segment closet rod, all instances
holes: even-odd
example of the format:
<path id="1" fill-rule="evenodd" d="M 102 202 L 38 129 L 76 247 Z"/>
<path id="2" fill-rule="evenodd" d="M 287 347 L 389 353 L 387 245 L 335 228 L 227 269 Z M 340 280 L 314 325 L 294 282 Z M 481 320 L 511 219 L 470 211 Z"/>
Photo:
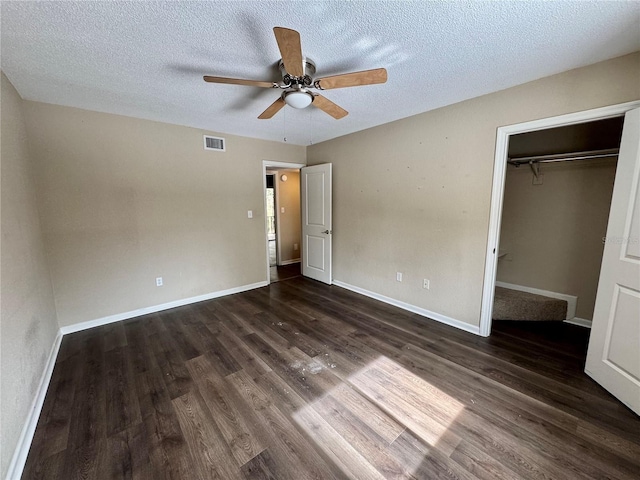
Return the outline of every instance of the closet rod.
<path id="1" fill-rule="evenodd" d="M 508 158 L 508 163 L 517 167 L 523 164 L 542 163 L 550 163 L 568 161 L 584 160 L 600 158 L 606 158 L 617 157 L 620 149 L 606 149 L 604 150 L 598 150 L 578 152 L 567 154 L 546 155 L 525 157 Z"/>

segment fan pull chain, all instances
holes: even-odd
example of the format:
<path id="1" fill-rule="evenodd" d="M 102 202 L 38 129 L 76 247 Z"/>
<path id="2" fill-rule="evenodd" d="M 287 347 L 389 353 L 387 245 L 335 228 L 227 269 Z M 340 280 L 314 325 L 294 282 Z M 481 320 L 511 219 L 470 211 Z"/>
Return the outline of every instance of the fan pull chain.
<path id="1" fill-rule="evenodd" d="M 286 144 L 287 141 L 286 134 L 286 108 L 284 108 L 283 111 L 283 140 Z"/>
<path id="2" fill-rule="evenodd" d="M 312 111 L 309 107 L 309 133 L 310 131 L 309 138 L 309 145 L 313 145 L 313 127 L 312 123 L 313 123 Z"/>

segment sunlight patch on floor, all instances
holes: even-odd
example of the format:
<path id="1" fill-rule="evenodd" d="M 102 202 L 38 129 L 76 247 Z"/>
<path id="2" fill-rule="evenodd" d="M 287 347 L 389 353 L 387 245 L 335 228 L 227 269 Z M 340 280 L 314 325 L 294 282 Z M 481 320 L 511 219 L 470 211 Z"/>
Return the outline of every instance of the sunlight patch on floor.
<path id="1" fill-rule="evenodd" d="M 461 438 L 449 430 L 450 425 L 463 410 L 465 405 L 387 357 L 381 356 L 362 369 L 348 377 L 345 382 L 333 388 L 324 396 L 294 413 L 293 418 L 326 455 L 330 457 L 343 472 L 353 478 L 386 478 L 381 472 L 399 474 L 403 472 L 412 473 L 418 469 L 429 450 L 434 447 L 444 455 L 450 455 L 460 442 Z M 402 465 L 398 463 L 396 447 L 402 434 L 402 442 L 411 443 L 410 438 L 419 439 L 408 449 L 403 446 Z"/>

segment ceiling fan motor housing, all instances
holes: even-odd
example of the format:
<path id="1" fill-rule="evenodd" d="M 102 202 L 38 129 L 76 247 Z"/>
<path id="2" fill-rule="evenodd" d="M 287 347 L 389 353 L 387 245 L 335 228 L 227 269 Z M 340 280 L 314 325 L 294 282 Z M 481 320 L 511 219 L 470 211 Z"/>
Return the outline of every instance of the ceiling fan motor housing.
<path id="1" fill-rule="evenodd" d="M 294 86 L 298 85 L 302 87 L 308 87 L 312 85 L 312 78 L 316 71 L 316 65 L 312 60 L 306 57 L 303 57 L 303 76 L 297 77 L 290 75 L 285 68 L 282 60 L 279 61 L 278 66 L 283 78 L 284 86 Z"/>
<path id="2" fill-rule="evenodd" d="M 281 59 L 278 65 L 283 78 L 283 84 L 282 88 L 286 88 L 281 97 L 287 104 L 294 108 L 301 109 L 305 108 L 313 102 L 314 98 L 313 94 L 306 88 L 311 86 L 313 81 L 312 78 L 316 71 L 315 62 L 303 56 L 303 75 L 299 77 L 292 76 L 286 70 L 283 62 Z"/>

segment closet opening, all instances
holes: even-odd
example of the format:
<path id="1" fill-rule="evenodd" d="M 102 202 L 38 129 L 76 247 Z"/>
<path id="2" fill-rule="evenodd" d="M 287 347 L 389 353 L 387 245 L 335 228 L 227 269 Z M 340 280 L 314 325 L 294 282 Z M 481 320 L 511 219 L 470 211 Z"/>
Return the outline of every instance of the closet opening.
<path id="1" fill-rule="evenodd" d="M 536 355 L 553 347 L 554 341 L 569 342 L 576 350 L 561 353 L 575 355 L 583 365 L 585 359 L 598 284 L 624 118 L 616 117 L 601 120 L 511 135 L 508 144 L 508 157 L 506 169 L 492 318 L 492 332 L 529 338 L 533 342 Z"/>

